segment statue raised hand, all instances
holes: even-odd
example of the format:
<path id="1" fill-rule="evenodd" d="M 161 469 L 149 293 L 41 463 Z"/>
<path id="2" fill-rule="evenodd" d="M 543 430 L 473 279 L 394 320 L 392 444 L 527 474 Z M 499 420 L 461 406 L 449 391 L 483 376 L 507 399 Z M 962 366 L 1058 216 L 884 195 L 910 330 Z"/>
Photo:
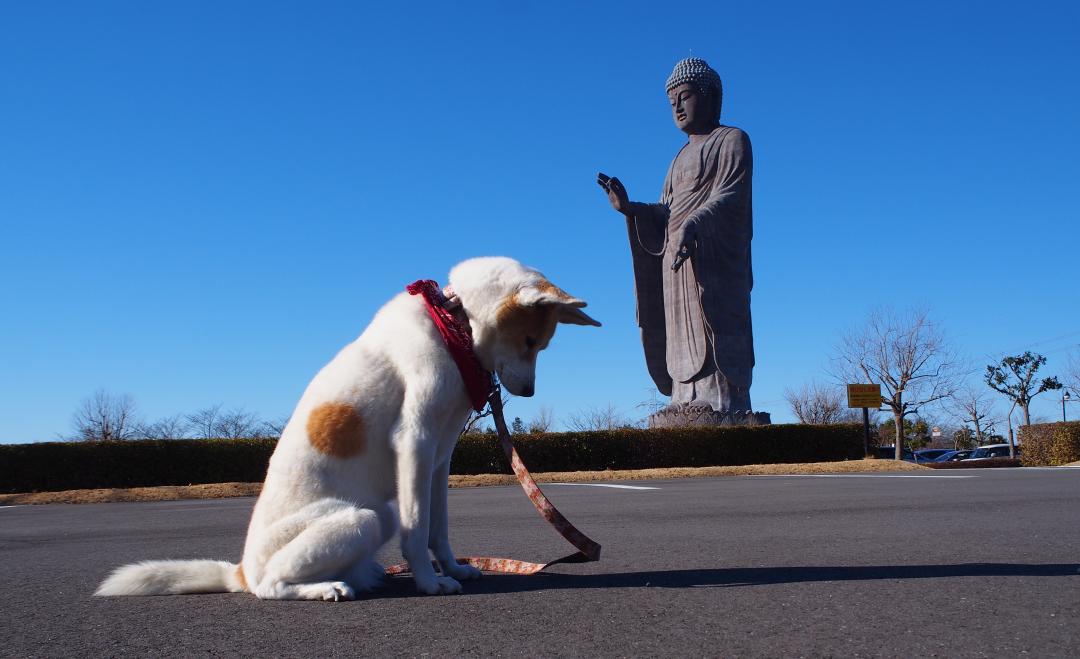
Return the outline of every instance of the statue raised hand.
<path id="1" fill-rule="evenodd" d="M 630 216 L 630 203 L 626 189 L 617 177 L 609 177 L 602 172 L 597 174 L 597 183 L 604 189 L 607 194 L 608 200 L 614 209 L 626 216 Z"/>

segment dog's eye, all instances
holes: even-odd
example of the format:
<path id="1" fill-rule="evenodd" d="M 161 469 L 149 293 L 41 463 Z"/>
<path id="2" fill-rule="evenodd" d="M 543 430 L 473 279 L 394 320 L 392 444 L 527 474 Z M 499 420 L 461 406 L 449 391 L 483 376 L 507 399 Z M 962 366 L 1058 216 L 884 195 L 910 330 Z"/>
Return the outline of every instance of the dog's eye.
<path id="1" fill-rule="evenodd" d="M 535 338 L 527 336 L 525 339 L 526 348 L 531 349 L 533 348 L 538 344 Z"/>

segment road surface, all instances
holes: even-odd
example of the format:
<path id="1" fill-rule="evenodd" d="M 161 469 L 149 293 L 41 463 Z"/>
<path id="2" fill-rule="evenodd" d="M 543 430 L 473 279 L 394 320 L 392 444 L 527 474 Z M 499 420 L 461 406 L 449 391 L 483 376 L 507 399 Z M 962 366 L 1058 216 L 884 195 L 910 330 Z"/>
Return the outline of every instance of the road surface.
<path id="1" fill-rule="evenodd" d="M 11 507 L 0 509 L 0 553 L 4 596 L 0 599 L 0 653 L 4 656 L 458 656 L 695 656 L 1077 656 L 1080 652 L 1080 470 L 993 469 L 856 476 L 760 476 L 625 483 L 638 489 L 553 484 L 542 486 L 556 505 L 580 528 L 604 546 L 600 563 L 557 566 L 540 576 L 486 576 L 458 596 L 418 597 L 408 578 L 397 577 L 377 593 L 348 603 L 259 601 L 247 594 L 221 594 L 139 598 L 94 598 L 89 595 L 110 569 L 125 562 L 158 558 L 214 558 L 238 561 L 253 499 Z M 569 553 L 570 548 L 537 516 L 519 488 L 495 487 L 451 491 L 452 539 L 459 555 L 488 555 L 543 561 Z M 399 561 L 396 545 L 382 551 L 386 563 Z"/>

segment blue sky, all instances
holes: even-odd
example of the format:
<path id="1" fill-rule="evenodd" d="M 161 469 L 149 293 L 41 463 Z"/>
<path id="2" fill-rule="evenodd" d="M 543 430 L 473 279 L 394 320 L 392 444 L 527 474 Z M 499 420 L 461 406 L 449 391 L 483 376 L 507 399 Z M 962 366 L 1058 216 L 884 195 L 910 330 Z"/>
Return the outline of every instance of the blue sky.
<path id="1" fill-rule="evenodd" d="M 4 4 L 0 22 L 0 442 L 42 441 L 70 432 L 71 412 L 94 389 L 131 394 L 149 419 L 221 403 L 272 418 L 288 414 L 312 375 L 363 328 L 382 303 L 418 277 L 444 281 L 449 267 L 468 256 L 502 254 L 534 266 L 589 304 L 602 329 L 565 327 L 541 359 L 536 398 L 513 400 L 507 413 L 528 419 L 544 404 L 559 417 L 611 403 L 632 418 L 651 390 L 638 339 L 625 230 L 594 181 L 597 170 L 621 177 L 634 199 L 655 200 L 669 161 L 685 139 L 670 119 L 662 84 L 675 62 L 691 51 L 717 68 L 725 83 L 724 122 L 747 130 L 755 150 L 755 407 L 789 421 L 783 390 L 819 378 L 840 335 L 878 305 L 925 305 L 975 364 L 1029 348 L 1047 354 L 1052 374 L 1080 344 L 1077 184 L 1080 179 L 1080 10 L 1076 3 L 694 3 L 681 7 L 652 3 L 391 3 L 45 2 Z M 1032 410 L 1051 420 L 1061 409 L 1049 393 Z"/>

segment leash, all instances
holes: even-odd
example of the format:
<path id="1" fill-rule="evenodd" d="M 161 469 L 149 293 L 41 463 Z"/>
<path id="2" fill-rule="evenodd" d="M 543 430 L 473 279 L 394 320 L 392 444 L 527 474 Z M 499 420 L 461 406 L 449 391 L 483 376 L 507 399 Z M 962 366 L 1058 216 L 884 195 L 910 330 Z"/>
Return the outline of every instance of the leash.
<path id="1" fill-rule="evenodd" d="M 535 574 L 553 565 L 564 563 L 579 563 L 599 561 L 601 546 L 580 531 L 560 513 L 541 490 L 518 455 L 507 428 L 503 414 L 500 385 L 493 380 L 493 390 L 488 400 L 499 437 L 500 445 L 510 464 L 522 488 L 540 515 L 566 540 L 578 550 L 572 554 L 544 563 L 538 563 L 506 558 L 480 557 L 458 557 L 458 563 L 471 565 L 483 571 L 513 574 Z M 401 563 L 385 569 L 388 575 L 404 574 L 410 571 L 407 563 Z"/>
<path id="2" fill-rule="evenodd" d="M 521 486 L 539 514 L 565 539 L 579 551 L 544 564 L 506 558 L 476 557 L 458 558 L 458 563 L 471 565 L 483 571 L 516 574 L 534 574 L 556 564 L 599 561 L 601 546 L 582 533 L 560 513 L 539 488 L 517 453 L 504 419 L 500 386 L 495 376 L 483 370 L 473 352 L 471 329 L 458 300 L 452 292 L 448 295 L 432 280 L 421 280 L 409 285 L 406 290 L 412 295 L 420 295 L 431 318 L 451 353 L 462 375 L 475 410 L 482 411 L 484 399 L 490 407 L 501 446 Z M 410 571 L 408 563 L 401 563 L 385 568 L 388 575 L 404 574 Z"/>

